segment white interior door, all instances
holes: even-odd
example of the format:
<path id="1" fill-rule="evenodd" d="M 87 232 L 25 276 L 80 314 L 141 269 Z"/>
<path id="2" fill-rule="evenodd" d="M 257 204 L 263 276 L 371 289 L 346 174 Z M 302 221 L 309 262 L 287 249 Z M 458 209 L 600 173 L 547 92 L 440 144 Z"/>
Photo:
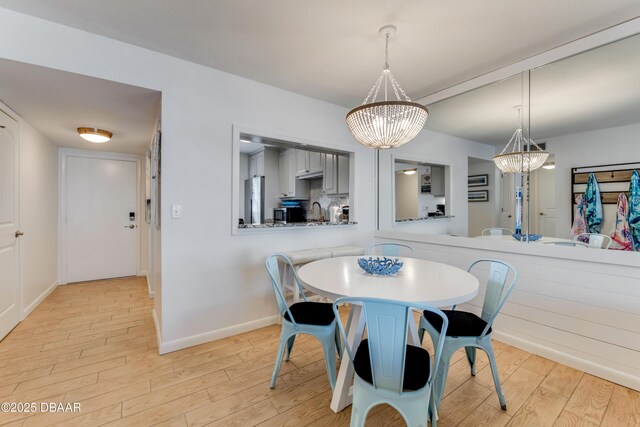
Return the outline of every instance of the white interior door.
<path id="1" fill-rule="evenodd" d="M 18 123 L 7 115 L 0 111 L 0 339 L 4 338 L 20 321 L 19 282 L 18 215 L 18 178 L 19 130 Z"/>
<path id="2" fill-rule="evenodd" d="M 502 202 L 500 218 L 500 227 L 506 228 L 511 230 L 515 230 L 515 183 L 514 174 L 501 174 L 501 182 Z"/>
<path id="3" fill-rule="evenodd" d="M 136 161 L 78 157 L 68 156 L 66 163 L 66 262 L 67 266 L 66 282 L 75 282 L 136 275 L 139 257 L 139 236 L 137 204 L 137 166 Z"/>
<path id="4" fill-rule="evenodd" d="M 555 194 L 555 171 L 541 168 L 536 171 L 536 198 L 535 202 L 536 212 L 533 213 L 537 216 L 538 233 L 547 236 L 556 236 L 556 217 Z"/>

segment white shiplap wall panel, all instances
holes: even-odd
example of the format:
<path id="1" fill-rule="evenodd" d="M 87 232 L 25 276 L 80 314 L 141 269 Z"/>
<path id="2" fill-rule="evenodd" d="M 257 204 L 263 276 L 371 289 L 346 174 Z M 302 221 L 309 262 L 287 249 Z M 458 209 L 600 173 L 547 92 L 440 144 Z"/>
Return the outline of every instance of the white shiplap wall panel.
<path id="1" fill-rule="evenodd" d="M 589 305 L 562 298 L 554 298 L 553 296 L 541 295 L 516 289 L 512 293 L 508 301 L 532 308 L 539 309 L 547 312 L 556 313 L 575 318 L 584 321 L 610 326 L 616 328 L 633 332 L 640 333 L 640 315 L 632 314 L 600 307 L 596 305 Z"/>
<path id="2" fill-rule="evenodd" d="M 538 244 L 514 244 L 510 242 L 491 242 L 448 236 L 422 235 L 399 233 L 377 232 L 376 241 L 397 241 L 414 246 L 418 257 L 445 263 L 466 269 L 473 261 L 483 258 L 501 259 L 513 265 L 519 272 L 518 284 L 494 325 L 495 337 L 526 350 L 627 386 L 640 390 L 640 254 L 626 254 L 579 248 L 547 248 Z M 458 308 L 479 313 L 483 299 L 487 270 L 479 267 L 474 272 L 481 282 L 480 295 Z"/>
<path id="3" fill-rule="evenodd" d="M 573 301 L 588 305 L 600 307 L 611 311 L 622 312 L 640 316 L 640 297 L 606 290 L 599 290 L 589 289 L 578 285 L 574 285 L 545 280 L 539 280 L 534 283 L 525 282 L 519 284 L 518 289 L 524 291 L 544 296 L 549 296 L 556 299 L 568 301 Z M 621 294 L 625 298 L 620 298 Z"/>
<path id="4" fill-rule="evenodd" d="M 640 372 L 640 359 L 636 351 L 597 340 L 591 337 L 574 334 L 526 319 L 510 316 L 505 313 L 495 324 L 495 329 L 499 331 L 504 330 L 518 337 L 526 333 L 528 337 L 543 340 L 559 349 L 572 349 L 571 354 L 580 355 L 589 360 L 598 360 L 602 362 L 606 362 L 609 367 L 617 369 L 628 367 Z"/>

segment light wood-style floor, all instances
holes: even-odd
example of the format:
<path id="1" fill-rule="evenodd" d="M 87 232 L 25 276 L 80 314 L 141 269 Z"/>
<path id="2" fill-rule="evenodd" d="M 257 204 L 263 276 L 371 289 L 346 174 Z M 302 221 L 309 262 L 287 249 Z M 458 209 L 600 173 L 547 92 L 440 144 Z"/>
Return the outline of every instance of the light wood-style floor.
<path id="1" fill-rule="evenodd" d="M 273 392 L 269 387 L 280 327 L 273 326 L 161 356 L 157 354 L 156 338 L 151 316 L 152 300 L 148 299 L 145 279 L 126 278 L 61 286 L 0 343 L 0 401 L 27 402 L 81 402 L 81 413 L 0 413 L 0 424 L 11 426 L 144 426 L 148 425 L 169 426 L 283 426 L 343 426 L 349 423 L 350 409 L 335 414 L 329 409 L 330 393 L 320 346 L 312 337 L 297 338 L 291 361 L 283 364 L 277 387 Z M 480 357 L 478 375 L 471 378 L 466 360 L 461 352 L 452 363 L 446 393 L 441 409 L 440 426 L 615 426 L 640 425 L 640 393 L 495 341 L 498 363 L 508 406 L 507 412 L 500 411 L 485 358 Z M 394 410 L 380 405 L 369 414 L 367 426 L 401 426 L 405 423 Z"/>

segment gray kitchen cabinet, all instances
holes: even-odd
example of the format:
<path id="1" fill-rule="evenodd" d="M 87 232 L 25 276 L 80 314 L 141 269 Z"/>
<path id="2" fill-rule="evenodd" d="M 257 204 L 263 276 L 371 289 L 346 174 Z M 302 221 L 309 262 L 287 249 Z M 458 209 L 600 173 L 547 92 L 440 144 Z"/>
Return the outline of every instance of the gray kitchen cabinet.
<path id="1" fill-rule="evenodd" d="M 296 176 L 301 177 L 317 176 L 323 173 L 322 153 L 312 152 L 298 149 L 296 159 L 297 157 L 297 171 Z"/>
<path id="2" fill-rule="evenodd" d="M 299 199 L 309 199 L 309 181 L 298 179 L 297 174 L 297 150 L 293 149 L 286 149 L 280 152 L 278 160 L 279 169 L 278 180 L 278 194 L 280 198 Z"/>
<path id="3" fill-rule="evenodd" d="M 327 195 L 349 194 L 349 156 L 347 155 L 324 154 L 323 183 L 323 190 Z"/>
<path id="4" fill-rule="evenodd" d="M 349 194 L 349 166 L 350 160 L 348 155 L 337 155 L 337 190 L 338 194 Z"/>
<path id="5" fill-rule="evenodd" d="M 323 192 L 326 194 L 337 194 L 337 176 L 336 159 L 336 155 L 332 154 L 323 154 L 324 159 L 323 164 Z"/>
<path id="6" fill-rule="evenodd" d="M 264 171 L 264 151 L 262 151 L 257 153 L 250 155 L 249 160 L 249 176 L 251 177 L 264 176 L 265 172 Z"/>

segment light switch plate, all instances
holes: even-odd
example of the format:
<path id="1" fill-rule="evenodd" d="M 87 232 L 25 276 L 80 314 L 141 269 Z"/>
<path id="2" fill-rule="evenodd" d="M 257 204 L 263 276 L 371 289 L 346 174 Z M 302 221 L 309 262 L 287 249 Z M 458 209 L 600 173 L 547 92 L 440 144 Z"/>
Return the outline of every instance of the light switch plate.
<path id="1" fill-rule="evenodd" d="M 171 209 L 171 215 L 172 219 L 180 219 L 182 216 L 182 210 L 181 205 L 178 205 L 172 204 Z"/>

